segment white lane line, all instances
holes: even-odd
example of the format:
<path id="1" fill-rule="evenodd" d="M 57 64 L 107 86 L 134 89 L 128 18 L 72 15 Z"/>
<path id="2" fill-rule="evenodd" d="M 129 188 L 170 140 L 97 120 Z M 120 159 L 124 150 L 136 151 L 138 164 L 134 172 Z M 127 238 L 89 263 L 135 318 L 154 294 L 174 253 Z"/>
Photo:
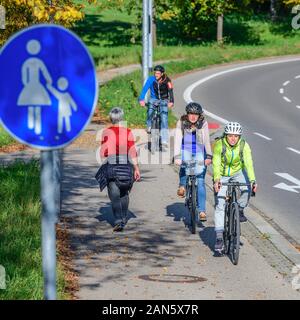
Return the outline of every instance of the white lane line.
<path id="1" fill-rule="evenodd" d="M 284 93 L 284 89 L 282 88 L 281 87 L 279 91 L 281 95 L 282 94 Z"/>
<path id="2" fill-rule="evenodd" d="M 263 138 L 269 141 L 273 140 L 272 139 L 268 137 L 257 132 L 254 132 L 252 133 Z"/>
<path id="3" fill-rule="evenodd" d="M 298 154 L 300 154 L 300 151 L 289 147 L 287 147 L 287 149 Z"/>
<path id="4" fill-rule="evenodd" d="M 294 77 L 296 78 L 294 79 L 299 79 L 300 77 L 300 75 L 298 75 Z"/>
<path id="5" fill-rule="evenodd" d="M 290 99 L 285 96 L 284 95 L 283 99 L 290 103 L 292 101 Z"/>
<path id="6" fill-rule="evenodd" d="M 283 86 L 285 86 L 289 84 L 290 82 L 291 81 L 287 81 L 283 83 Z"/>
<path id="7" fill-rule="evenodd" d="M 300 109 L 300 106 L 299 105 L 295 106 L 299 109 Z"/>
<path id="8" fill-rule="evenodd" d="M 192 91 L 198 86 L 212 79 L 228 73 L 229 73 L 246 69 L 250 69 L 252 68 L 270 65 L 281 63 L 300 61 L 299 57 L 294 59 L 289 59 L 276 61 L 260 63 L 256 64 L 237 67 L 219 72 L 216 73 L 199 80 L 187 87 L 185 91 L 184 92 L 183 97 L 186 103 L 192 102 L 193 101 L 191 97 Z M 229 121 L 214 114 L 204 109 L 205 114 L 214 119 L 224 124 L 228 123 Z"/>

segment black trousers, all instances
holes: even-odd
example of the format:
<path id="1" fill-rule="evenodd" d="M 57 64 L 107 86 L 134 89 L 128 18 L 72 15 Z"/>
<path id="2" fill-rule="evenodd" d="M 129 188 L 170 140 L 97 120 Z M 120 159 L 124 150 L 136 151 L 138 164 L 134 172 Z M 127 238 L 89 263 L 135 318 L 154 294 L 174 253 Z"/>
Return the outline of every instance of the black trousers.
<path id="1" fill-rule="evenodd" d="M 108 194 L 112 204 L 112 208 L 115 219 L 115 223 L 117 224 L 121 224 L 125 225 L 127 221 L 128 208 L 129 204 L 129 190 L 127 189 L 119 188 L 115 182 L 116 181 L 110 181 L 108 184 Z"/>

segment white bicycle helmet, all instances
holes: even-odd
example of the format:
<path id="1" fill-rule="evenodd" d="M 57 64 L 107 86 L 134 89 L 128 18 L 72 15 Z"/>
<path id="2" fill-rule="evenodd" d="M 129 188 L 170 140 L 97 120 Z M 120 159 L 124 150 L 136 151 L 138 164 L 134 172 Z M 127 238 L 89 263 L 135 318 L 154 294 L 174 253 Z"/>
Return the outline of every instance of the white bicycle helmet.
<path id="1" fill-rule="evenodd" d="M 243 131 L 243 129 L 241 125 L 237 122 L 230 122 L 228 123 L 227 123 L 224 129 L 224 132 L 226 135 L 229 134 L 242 135 Z"/>

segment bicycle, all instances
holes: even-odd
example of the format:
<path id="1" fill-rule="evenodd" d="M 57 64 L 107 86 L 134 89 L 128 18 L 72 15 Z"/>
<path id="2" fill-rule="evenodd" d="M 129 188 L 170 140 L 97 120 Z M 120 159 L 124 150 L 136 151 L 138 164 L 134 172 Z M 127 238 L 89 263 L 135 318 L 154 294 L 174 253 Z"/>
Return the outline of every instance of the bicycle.
<path id="1" fill-rule="evenodd" d="M 182 165 L 182 166 L 186 168 L 186 174 L 187 178 L 186 187 L 186 191 L 185 206 L 188 207 L 189 213 L 190 211 L 190 216 L 191 220 L 190 221 L 191 233 L 194 234 L 196 233 L 196 225 L 197 203 L 197 195 L 198 183 L 196 173 L 196 165 L 202 165 L 205 163 L 202 161 L 197 161 L 193 159 L 194 160 L 184 161 Z"/>
<path id="2" fill-rule="evenodd" d="M 152 115 L 151 122 L 150 146 L 151 154 L 155 153 L 155 151 L 160 151 L 162 148 L 160 132 L 161 134 L 161 115 L 160 104 L 160 100 L 156 100 L 158 101 L 153 102 L 152 106 L 154 110 Z M 146 103 L 147 107 L 149 107 L 151 103 Z"/>
<path id="3" fill-rule="evenodd" d="M 251 187 L 250 183 L 229 182 L 227 183 L 222 183 L 223 186 L 227 186 L 225 208 L 223 240 L 224 238 L 224 253 L 229 256 L 233 264 L 237 266 L 239 258 L 240 240 L 241 230 L 240 225 L 239 206 L 237 200 L 237 195 L 241 186 Z M 255 196 L 253 189 L 251 192 L 251 196 Z"/>

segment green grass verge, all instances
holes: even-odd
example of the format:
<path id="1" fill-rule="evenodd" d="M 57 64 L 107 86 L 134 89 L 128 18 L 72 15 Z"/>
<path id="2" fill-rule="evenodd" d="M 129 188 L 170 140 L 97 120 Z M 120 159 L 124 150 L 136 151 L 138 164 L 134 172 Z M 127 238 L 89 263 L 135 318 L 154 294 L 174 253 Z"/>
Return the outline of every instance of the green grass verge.
<path id="1" fill-rule="evenodd" d="M 0 124 L 0 147 L 2 147 L 8 145 L 9 145 L 15 142 L 15 141 L 4 129 Z"/>
<path id="2" fill-rule="evenodd" d="M 34 160 L 26 164 L 21 161 L 17 161 L 7 166 L 0 166 L 0 264 L 6 269 L 6 290 L 0 290 L 0 299 L 43 299 L 43 282 L 41 252 L 41 214 L 40 191 L 40 169 L 38 161 Z M 58 297 L 63 300 L 69 297 L 64 291 L 65 283 L 62 268 L 58 267 Z"/>

